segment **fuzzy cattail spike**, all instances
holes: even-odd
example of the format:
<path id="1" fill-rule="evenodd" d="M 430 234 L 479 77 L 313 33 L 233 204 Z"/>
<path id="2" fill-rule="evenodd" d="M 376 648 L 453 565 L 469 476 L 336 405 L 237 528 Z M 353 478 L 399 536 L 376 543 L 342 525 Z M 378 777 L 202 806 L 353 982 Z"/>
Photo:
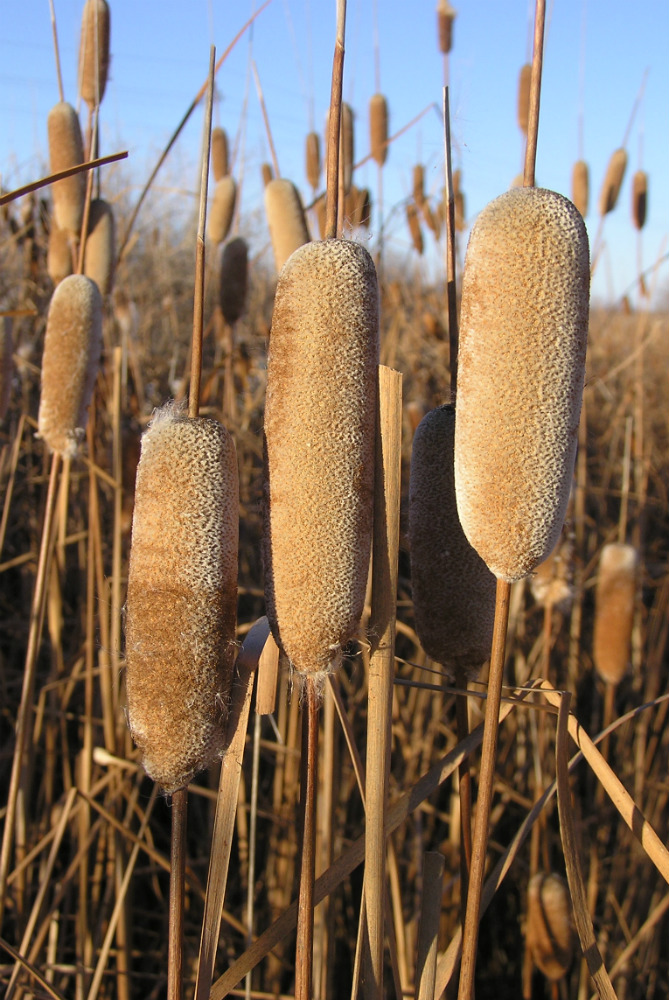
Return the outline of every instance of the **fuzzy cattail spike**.
<path id="1" fill-rule="evenodd" d="M 281 270 L 288 257 L 300 246 L 310 241 L 301 199 L 296 187 L 286 178 L 269 181 L 265 189 L 265 205 L 277 272 Z"/>
<path id="2" fill-rule="evenodd" d="M 107 0 L 86 0 L 82 18 L 79 58 L 79 69 L 80 91 L 82 98 L 92 109 L 102 101 L 106 87 L 109 66 L 110 30 L 110 12 Z"/>
<path id="3" fill-rule="evenodd" d="M 632 215 L 635 228 L 641 230 L 645 225 L 647 209 L 648 187 L 648 176 L 644 171 L 640 170 L 634 173 L 633 181 L 632 202 Z"/>
<path id="4" fill-rule="evenodd" d="M 608 684 L 617 685 L 623 679 L 628 667 L 636 597 L 637 553 L 633 546 L 620 543 L 612 543 L 604 546 L 601 553 L 596 593 L 593 651 L 595 666 L 600 677 Z"/>
<path id="5" fill-rule="evenodd" d="M 531 64 L 524 64 L 521 68 L 518 85 L 517 118 L 519 127 L 525 136 L 527 136 L 529 120 L 530 88 L 532 69 Z"/>
<path id="6" fill-rule="evenodd" d="M 370 100 L 370 144 L 372 157 L 380 167 L 386 163 L 388 151 L 388 105 L 385 97 L 377 92 Z"/>
<path id="7" fill-rule="evenodd" d="M 453 23 L 456 15 L 456 11 L 447 0 L 439 0 L 437 7 L 437 20 L 438 42 L 440 52 L 445 55 L 451 51 L 453 40 Z"/>
<path id="8" fill-rule="evenodd" d="M 309 184 L 314 191 L 318 188 L 320 182 L 321 168 L 321 156 L 320 137 L 317 132 L 309 132 L 306 138 L 306 173 Z"/>
<path id="9" fill-rule="evenodd" d="M 214 191 L 214 197 L 209 216 L 207 228 L 209 238 L 213 242 L 219 244 L 225 240 L 230 230 L 235 209 L 237 189 L 234 179 L 228 175 L 217 182 Z"/>
<path id="10" fill-rule="evenodd" d="M 73 107 L 65 102 L 60 102 L 53 107 L 49 113 L 47 122 L 50 165 L 50 173 L 56 173 L 84 162 L 83 142 L 79 119 Z M 83 171 L 55 182 L 52 186 L 52 194 L 55 220 L 57 227 L 78 238 L 81 230 L 86 184 L 86 176 Z"/>
<path id="11" fill-rule="evenodd" d="M 611 155 L 600 194 L 599 211 L 600 216 L 606 215 L 615 208 L 621 189 L 627 164 L 627 154 L 624 148 L 619 148 Z"/>
<path id="12" fill-rule="evenodd" d="M 589 202 L 589 172 L 587 163 L 581 159 L 575 162 L 572 173 L 572 200 L 584 219 L 587 215 Z"/>
<path id="13" fill-rule="evenodd" d="M 229 324 L 235 323 L 243 313 L 246 299 L 248 268 L 248 250 L 246 242 L 243 238 L 239 237 L 231 240 L 225 245 L 221 258 L 219 278 L 219 302 L 224 319 Z"/>
<path id="14" fill-rule="evenodd" d="M 102 199 L 95 199 L 91 202 L 89 215 L 88 230 L 84 258 L 84 273 L 95 281 L 103 297 L 111 293 L 113 283 L 115 256 L 115 232 L 114 215 L 111 205 Z"/>
<path id="15" fill-rule="evenodd" d="M 217 183 L 229 174 L 229 158 L 228 139 L 227 134 L 223 128 L 219 127 L 215 127 L 212 131 L 211 138 L 211 162 L 214 179 Z"/>

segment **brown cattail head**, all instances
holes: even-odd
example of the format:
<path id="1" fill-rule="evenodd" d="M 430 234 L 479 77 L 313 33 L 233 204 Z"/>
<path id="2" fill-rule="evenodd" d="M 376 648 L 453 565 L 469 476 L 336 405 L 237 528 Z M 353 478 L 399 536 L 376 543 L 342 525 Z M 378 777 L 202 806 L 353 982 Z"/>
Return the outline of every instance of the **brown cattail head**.
<path id="1" fill-rule="evenodd" d="M 354 634 L 363 611 L 371 542 L 379 311 L 376 272 L 370 256 L 360 244 L 344 240 L 329 240 L 305 245 L 293 254 L 279 276 L 270 337 L 265 418 L 264 554 L 267 613 L 274 637 L 298 672 L 323 675 L 336 666 L 341 656 L 341 648 Z"/>
<path id="2" fill-rule="evenodd" d="M 306 138 L 306 175 L 311 188 L 315 191 L 318 187 L 320 182 L 321 168 L 321 152 L 320 137 L 317 132 L 311 131 Z"/>
<path id="3" fill-rule="evenodd" d="M 494 617 L 496 579 L 466 539 L 457 515 L 454 478 L 454 450 L 455 408 L 448 404 L 431 411 L 421 420 L 413 440 L 409 494 L 409 536 L 411 560 L 411 574 L 416 630 L 424 649 L 432 659 L 441 664 L 453 675 L 454 670 L 463 670 L 473 678 L 490 655 Z"/>
<path id="4" fill-rule="evenodd" d="M 521 67 L 519 76 L 518 89 L 517 112 L 517 118 L 519 127 L 523 133 L 527 136 L 529 120 L 530 90 L 532 68 L 531 64 L 526 64 Z"/>
<path id="5" fill-rule="evenodd" d="M 437 19 L 438 41 L 439 49 L 442 54 L 446 54 L 450 52 L 453 44 L 453 23 L 456 15 L 456 11 L 447 0 L 439 0 L 437 7 Z"/>
<path id="6" fill-rule="evenodd" d="M 96 283 L 86 276 L 76 274 L 64 278 L 53 292 L 48 312 L 41 375 L 41 394 L 38 418 L 38 432 L 52 450 L 66 457 L 76 456 L 87 422 L 87 411 L 91 401 L 98 370 L 102 344 L 102 299 Z"/>
<path id="7" fill-rule="evenodd" d="M 418 164 L 413 167 L 412 176 L 412 187 L 413 199 L 416 205 L 421 207 L 425 200 L 424 185 L 424 167 L 420 164 Z"/>
<path id="8" fill-rule="evenodd" d="M 237 191 L 234 179 L 229 174 L 216 183 L 213 201 L 209 215 L 208 224 L 208 235 L 211 241 L 220 244 L 226 239 L 231 226 L 235 208 Z"/>
<path id="9" fill-rule="evenodd" d="M 341 109 L 341 120 L 340 169 L 343 173 L 343 180 L 344 192 L 347 193 L 351 190 L 354 161 L 354 114 L 350 105 L 344 102 Z"/>
<path id="10" fill-rule="evenodd" d="M 84 273 L 96 282 L 103 297 L 111 292 L 113 283 L 115 258 L 115 232 L 114 215 L 111 205 L 102 199 L 94 199 L 90 204 L 88 231 L 84 257 Z"/>
<path id="11" fill-rule="evenodd" d="M 221 257 L 219 277 L 219 302 L 224 319 L 230 325 L 234 324 L 240 317 L 244 310 L 247 288 L 248 264 L 248 250 L 246 242 L 243 238 L 238 237 L 231 240 L 225 245 Z"/>
<path id="12" fill-rule="evenodd" d="M 412 203 L 407 203 L 406 208 L 406 212 L 407 222 L 412 240 L 413 245 L 418 254 L 422 255 L 424 248 L 423 238 L 416 206 Z"/>
<path id="13" fill-rule="evenodd" d="M 261 165 L 261 171 L 263 186 L 266 187 L 274 178 L 273 167 L 268 163 L 266 162 Z"/>
<path id="14" fill-rule="evenodd" d="M 264 195 L 266 212 L 274 254 L 276 268 L 279 273 L 288 257 L 300 246 L 310 241 L 302 202 L 298 190 L 292 182 L 286 179 L 276 179 L 267 184 Z"/>
<path id="15" fill-rule="evenodd" d="M 359 221 L 358 225 L 367 229 L 369 229 L 371 222 L 371 218 L 372 204 L 370 190 L 366 188 L 358 190 L 357 207 L 357 217 Z"/>
<path id="16" fill-rule="evenodd" d="M 495 575 L 511 583 L 532 571 L 551 552 L 560 535 L 571 486 L 584 378 L 589 296 L 589 258 L 587 233 L 581 216 L 569 200 L 550 190 L 520 187 L 500 196 L 483 209 L 472 229 L 464 267 L 461 310 L 455 452 L 455 475 L 458 511 L 467 538 Z"/>
<path id="17" fill-rule="evenodd" d="M 619 148 L 613 152 L 608 164 L 599 200 L 599 215 L 604 216 L 615 208 L 620 192 L 627 164 L 627 154 L 624 148 Z"/>
<path id="18" fill-rule="evenodd" d="M 145 771 L 169 793 L 187 784 L 194 774 L 214 761 L 223 752 L 228 701 L 234 662 L 237 594 L 238 500 L 237 464 L 233 439 L 221 424 L 208 418 L 190 418 L 170 404 L 157 413 L 143 438 L 137 475 L 127 595 L 126 640 L 128 723 L 135 742 L 142 752 Z"/>
<path id="19" fill-rule="evenodd" d="M 11 396 L 11 386 L 14 368 L 13 363 L 13 343 L 11 318 L 4 316 L 2 320 L 2 326 L 0 330 L 2 337 L 2 343 L 0 347 L 0 421 L 4 420 L 8 410 Z"/>
<path id="20" fill-rule="evenodd" d="M 327 202 L 326 195 L 322 194 L 315 202 L 313 206 L 316 215 L 320 240 L 324 240 L 327 227 Z"/>
<path id="21" fill-rule="evenodd" d="M 456 231 L 463 232 L 466 228 L 466 217 L 465 196 L 463 190 L 458 190 L 454 196 L 454 205 L 455 227 Z"/>
<path id="22" fill-rule="evenodd" d="M 228 139 L 227 134 L 223 128 L 219 127 L 212 128 L 211 141 L 211 162 L 214 179 L 217 183 L 229 174 L 229 158 Z"/>
<path id="23" fill-rule="evenodd" d="M 79 119 L 73 107 L 65 102 L 59 102 L 50 111 L 48 117 L 48 136 L 50 167 L 50 173 L 56 173 L 84 162 L 83 143 Z M 81 172 L 56 182 L 51 186 L 52 192 L 55 222 L 58 227 L 77 237 L 81 231 L 86 184 L 86 174 Z"/>
<path id="24" fill-rule="evenodd" d="M 539 873 L 530 880 L 528 891 L 528 903 L 526 933 L 526 943 L 536 966 L 550 981 L 556 981 L 562 978 L 567 972 L 571 964 L 575 941 L 571 901 L 569 890 L 563 879 L 555 873 L 547 874 Z"/>
<path id="25" fill-rule="evenodd" d="M 353 184 L 349 193 L 345 198 L 345 217 L 352 230 L 362 226 L 369 227 L 371 214 L 371 201 L 370 194 L 368 189 L 359 189 Z"/>
<path id="26" fill-rule="evenodd" d="M 107 0 L 86 0 L 82 17 L 82 21 L 79 56 L 79 70 L 80 92 L 82 98 L 92 109 L 102 101 L 106 86 L 109 66 L 110 30 L 110 12 Z"/>
<path id="27" fill-rule="evenodd" d="M 648 176 L 644 171 L 640 170 L 634 173 L 633 181 L 632 204 L 632 215 L 634 224 L 637 229 L 641 230 L 645 224 L 647 209 L 648 181 Z"/>
<path id="28" fill-rule="evenodd" d="M 371 97 L 369 110 L 370 118 L 370 145 L 372 157 L 380 167 L 386 163 L 388 151 L 387 141 L 388 137 L 388 105 L 385 97 L 378 92 Z"/>
<path id="29" fill-rule="evenodd" d="M 572 200 L 575 205 L 583 217 L 587 216 L 589 201 L 589 171 L 587 163 L 583 160 L 579 160 L 574 163 L 572 174 Z"/>
<path id="30" fill-rule="evenodd" d="M 58 228 L 54 220 L 49 233 L 47 255 L 47 273 L 56 287 L 63 279 L 72 273 L 73 269 L 72 253 L 69 236 L 67 232 Z"/>
<path id="31" fill-rule="evenodd" d="M 637 573 L 637 552 L 630 544 L 612 543 L 604 546 L 601 552 L 597 584 L 593 647 L 593 656 L 596 669 L 602 679 L 608 684 L 617 685 L 623 679 L 628 667 L 636 597 Z"/>

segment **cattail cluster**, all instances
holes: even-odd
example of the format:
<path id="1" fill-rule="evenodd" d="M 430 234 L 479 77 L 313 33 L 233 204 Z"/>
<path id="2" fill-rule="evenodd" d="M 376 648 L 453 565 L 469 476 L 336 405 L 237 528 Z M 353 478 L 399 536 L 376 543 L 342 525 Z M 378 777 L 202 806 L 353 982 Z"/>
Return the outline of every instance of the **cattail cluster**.
<path id="1" fill-rule="evenodd" d="M 286 179 L 271 180 L 266 186 L 264 195 L 265 205 L 277 272 L 280 272 L 288 257 L 300 246 L 310 241 L 302 202 L 298 190 L 292 182 Z"/>
<path id="2" fill-rule="evenodd" d="M 594 663 L 600 677 L 608 684 L 617 685 L 623 679 L 628 667 L 635 608 L 638 564 L 636 551 L 633 546 L 621 543 L 611 543 L 604 546 L 600 556 L 596 595 L 593 648 Z"/>
<path id="3" fill-rule="evenodd" d="M 565 976 L 571 964 L 575 942 L 571 900 L 566 882 L 558 875 L 553 873 L 547 874 L 539 873 L 530 880 L 528 891 L 528 903 L 526 933 L 526 943 L 536 967 L 551 981 L 557 981 Z"/>
<path id="4" fill-rule="evenodd" d="M 79 76 L 81 97 L 92 109 L 102 101 L 106 87 L 110 57 L 110 12 L 107 0 L 87 0 L 83 9 L 79 57 Z"/>
<path id="5" fill-rule="evenodd" d="M 73 107 L 66 102 L 59 102 L 50 110 L 47 123 L 50 166 L 50 173 L 56 173 L 84 162 L 83 141 L 79 119 Z M 51 187 L 56 226 L 77 238 L 80 234 L 82 223 L 86 184 L 85 173 L 81 172 L 55 182 Z"/>

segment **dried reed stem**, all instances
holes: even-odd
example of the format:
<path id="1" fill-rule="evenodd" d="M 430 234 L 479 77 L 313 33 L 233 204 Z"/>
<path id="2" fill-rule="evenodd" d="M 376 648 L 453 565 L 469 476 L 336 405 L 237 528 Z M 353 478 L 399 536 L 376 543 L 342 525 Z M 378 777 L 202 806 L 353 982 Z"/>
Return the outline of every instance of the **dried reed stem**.
<path id="1" fill-rule="evenodd" d="M 345 52 L 344 44 L 346 12 L 346 0 L 337 0 L 337 30 L 333 62 L 327 148 L 326 197 L 326 224 L 325 239 L 337 237 L 338 207 L 338 186 L 342 97 L 344 56 Z"/>
<path id="2" fill-rule="evenodd" d="M 168 955 L 167 1000 L 182 1000 L 183 990 L 183 943 L 184 921 L 184 884 L 186 857 L 186 832 L 188 791 L 187 786 L 173 793 L 171 805 L 171 843 L 170 866 Z"/>
<path id="3" fill-rule="evenodd" d="M 530 100 L 526 152 L 523 179 L 523 186 L 532 188 L 535 184 L 535 172 L 539 118 L 541 84 L 543 61 L 543 49 L 546 0 L 536 0 L 535 14 L 534 43 L 530 89 Z"/>
<path id="4" fill-rule="evenodd" d="M 444 856 L 437 852 L 426 852 L 424 856 L 421 903 L 415 982 L 415 1000 L 434 1000 L 437 962 L 437 950 L 439 926 L 442 904 L 443 878 L 445 862 Z"/>
<path id="5" fill-rule="evenodd" d="M 295 984 L 295 1000 L 311 1000 L 313 981 L 314 880 L 315 876 L 316 803 L 316 793 L 318 782 L 318 742 L 319 710 L 321 695 L 315 675 L 311 674 L 306 676 L 303 704 L 300 787 L 301 791 L 300 807 L 301 847 L 297 917 Z"/>
<path id="6" fill-rule="evenodd" d="M 458 322 L 456 289 L 455 206 L 452 166 L 450 123 L 449 88 L 443 87 L 443 109 L 447 208 L 446 215 L 446 253 L 447 299 L 449 334 L 449 358 L 451 402 L 455 403 L 457 387 L 458 333 Z"/>

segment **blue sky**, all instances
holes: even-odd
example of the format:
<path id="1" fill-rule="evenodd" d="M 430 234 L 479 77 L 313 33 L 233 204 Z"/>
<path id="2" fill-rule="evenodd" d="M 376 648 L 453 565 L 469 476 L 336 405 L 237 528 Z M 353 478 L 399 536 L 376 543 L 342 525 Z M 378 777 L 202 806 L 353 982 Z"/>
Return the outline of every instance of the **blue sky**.
<path id="1" fill-rule="evenodd" d="M 644 96 L 628 140 L 629 166 L 618 207 L 605 221 L 606 248 L 592 286 L 597 298 L 617 298 L 633 284 L 637 266 L 637 234 L 630 222 L 631 176 L 640 165 L 649 173 L 649 212 L 642 238 L 642 261 L 646 268 L 668 250 L 669 222 L 669 2 L 656 0 L 631 4 L 615 0 L 549 0 L 536 182 L 569 195 L 572 163 L 579 157 L 578 119 L 583 108 L 583 155 L 590 165 L 591 205 L 587 221 L 592 240 L 597 228 L 597 198 L 610 153 L 621 144 L 644 73 L 648 71 Z M 210 43 L 221 53 L 255 7 L 253 3 L 206 0 L 112 0 L 112 67 L 101 115 L 103 153 L 126 147 L 131 153 L 123 172 L 132 200 L 206 75 Z M 260 163 L 270 156 L 253 81 L 247 84 L 249 59 L 254 58 L 264 92 L 281 171 L 309 195 L 304 166 L 304 138 L 310 127 L 322 131 L 329 99 L 335 18 L 335 0 L 273 0 L 222 67 L 217 80 L 219 100 L 215 118 L 240 145 L 235 174 L 244 162 L 241 218 L 254 218 L 262 241 Z M 450 61 L 451 109 L 455 164 L 461 167 L 469 219 L 509 185 L 522 166 L 522 140 L 516 121 L 517 74 L 528 57 L 532 5 L 526 0 L 460 0 Z M 375 90 L 374 10 L 378 20 L 380 88 L 389 101 L 391 133 L 399 129 L 426 107 L 441 103 L 442 63 L 436 44 L 435 1 L 348 0 L 344 95 L 356 112 L 356 160 L 368 154 L 368 103 Z M 5 190 L 41 175 L 46 164 L 46 115 L 58 98 L 48 0 L 0 1 L 0 170 Z M 391 148 L 384 174 L 384 204 L 394 253 L 435 281 L 443 269 L 441 252 L 426 232 L 427 253 L 420 265 L 410 251 L 401 202 L 411 194 L 411 167 L 420 160 L 426 167 L 426 189 L 437 191 L 443 183 L 443 131 L 437 110 L 431 110 Z M 196 180 L 203 112 L 198 108 L 158 180 L 159 189 L 191 206 Z M 82 0 L 55 0 L 66 99 L 76 104 L 76 66 Z M 376 190 L 376 165 L 372 162 L 358 171 L 356 184 Z M 657 274 L 660 287 L 669 287 L 669 268 L 665 262 Z M 140 215 L 140 226 L 153 223 Z"/>

